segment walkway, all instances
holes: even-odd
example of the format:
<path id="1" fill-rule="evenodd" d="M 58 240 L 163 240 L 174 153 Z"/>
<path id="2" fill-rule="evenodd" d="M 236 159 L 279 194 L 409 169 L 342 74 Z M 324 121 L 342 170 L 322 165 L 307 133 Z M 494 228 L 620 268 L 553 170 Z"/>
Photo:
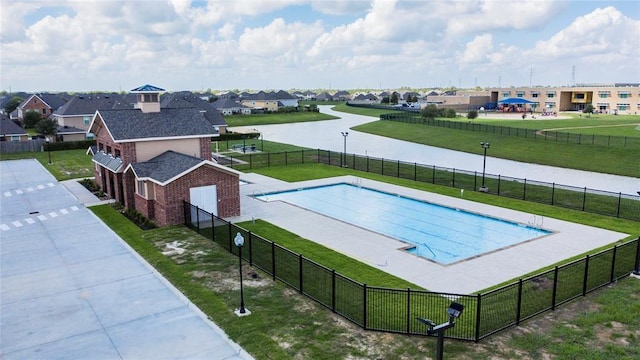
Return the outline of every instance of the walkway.
<path id="1" fill-rule="evenodd" d="M 3 360 L 44 358 L 49 359 L 220 359 L 247 360 L 252 358 L 146 262 L 84 205 L 101 203 L 85 189 L 67 181 L 62 187 L 39 162 L 33 160 L 0 161 L 0 276 L 0 356 Z"/>

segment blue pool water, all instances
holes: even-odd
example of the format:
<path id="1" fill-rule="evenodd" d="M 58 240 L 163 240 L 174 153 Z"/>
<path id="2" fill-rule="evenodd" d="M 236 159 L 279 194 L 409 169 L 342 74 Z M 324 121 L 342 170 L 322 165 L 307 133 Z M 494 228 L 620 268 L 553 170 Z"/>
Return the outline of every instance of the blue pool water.
<path id="1" fill-rule="evenodd" d="M 259 195 L 255 197 L 267 201 L 283 201 L 408 243 L 406 250 L 419 256 L 444 264 L 449 264 L 549 234 L 551 232 L 545 230 L 430 203 L 345 183 L 300 189 Z"/>

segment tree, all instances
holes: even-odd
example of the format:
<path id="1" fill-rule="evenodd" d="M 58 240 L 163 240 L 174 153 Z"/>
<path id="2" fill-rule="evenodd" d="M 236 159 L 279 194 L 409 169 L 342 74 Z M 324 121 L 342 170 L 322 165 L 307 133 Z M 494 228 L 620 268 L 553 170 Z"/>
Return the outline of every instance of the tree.
<path id="1" fill-rule="evenodd" d="M 23 119 L 24 127 L 27 128 L 34 128 L 37 123 L 41 120 L 42 120 L 42 117 L 40 113 L 36 111 L 28 111 L 25 115 Z"/>
<path id="2" fill-rule="evenodd" d="M 437 117 L 440 113 L 439 110 L 435 104 L 430 104 L 425 107 L 421 109 L 420 113 L 423 118 L 433 119 Z"/>
<path id="3" fill-rule="evenodd" d="M 5 104 L 4 110 L 7 115 L 8 115 L 12 112 L 25 100 L 20 97 L 16 96 L 15 96 Z"/>
<path id="4" fill-rule="evenodd" d="M 57 131 L 57 127 L 58 125 L 56 121 L 51 119 L 41 119 L 35 126 L 35 130 L 40 134 L 44 135 L 45 136 L 52 136 L 56 135 Z"/>
<path id="5" fill-rule="evenodd" d="M 471 120 L 477 118 L 478 116 L 478 111 L 476 110 L 472 110 L 467 113 L 467 118 Z"/>
<path id="6" fill-rule="evenodd" d="M 592 104 L 588 104 L 582 112 L 588 114 L 587 117 L 591 117 L 589 116 L 594 112 L 594 108 Z"/>
<path id="7" fill-rule="evenodd" d="M 381 103 L 382 104 L 389 104 L 390 100 L 388 96 L 386 96 L 382 98 Z"/>
<path id="8" fill-rule="evenodd" d="M 397 104 L 398 102 L 398 95 L 395 91 L 391 96 L 390 101 L 391 104 Z"/>

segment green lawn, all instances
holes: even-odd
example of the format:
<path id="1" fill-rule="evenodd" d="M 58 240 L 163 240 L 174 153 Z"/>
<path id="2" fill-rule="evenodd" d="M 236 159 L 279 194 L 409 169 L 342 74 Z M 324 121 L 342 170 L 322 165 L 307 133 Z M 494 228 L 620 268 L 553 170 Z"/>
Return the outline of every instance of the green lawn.
<path id="1" fill-rule="evenodd" d="M 34 158 L 39 162 L 59 181 L 79 178 L 90 177 L 94 176 L 92 159 L 91 156 L 86 154 L 86 150 L 63 150 L 59 151 L 51 151 L 51 156 L 52 164 L 48 164 L 49 152 L 30 152 L 8 153 L 0 154 L 0 160 L 10 160 Z"/>
<path id="2" fill-rule="evenodd" d="M 569 144 L 561 142 L 538 140 L 512 136 L 481 132 L 405 123 L 390 121 L 376 121 L 354 127 L 355 130 L 422 144 L 477 154 L 482 154 L 483 150 L 480 146 L 480 142 L 488 142 L 492 145 L 488 152 L 489 156 L 525 162 L 635 177 L 640 177 L 640 167 L 637 162 L 640 157 L 640 150 L 606 146 Z M 530 177 L 535 180 L 535 173 Z"/>
<path id="3" fill-rule="evenodd" d="M 314 112 L 296 112 L 292 113 L 261 114 L 243 115 L 237 115 L 225 116 L 225 120 L 229 127 L 238 127 L 289 123 L 304 122 L 336 119 L 336 117 L 330 115 Z"/>

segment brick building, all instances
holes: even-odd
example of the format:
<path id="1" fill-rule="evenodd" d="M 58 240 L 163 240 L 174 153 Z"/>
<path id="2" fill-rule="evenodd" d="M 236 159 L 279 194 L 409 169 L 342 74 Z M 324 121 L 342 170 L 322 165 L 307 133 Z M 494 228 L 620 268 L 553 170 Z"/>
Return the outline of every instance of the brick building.
<path id="1" fill-rule="evenodd" d="M 97 147 L 93 156 L 95 179 L 103 191 L 126 207 L 134 209 L 161 226 L 184 223 L 183 201 L 187 201 L 221 218 L 240 215 L 239 172 L 211 161 L 210 139 L 219 136 L 219 125 L 222 115 L 214 111 L 204 111 L 196 107 L 186 107 L 183 103 L 179 108 L 161 107 L 159 93 L 164 90 L 150 85 L 146 85 L 132 90 L 137 96 L 137 103 L 134 109 L 113 109 L 96 111 L 88 130 L 96 135 Z"/>

